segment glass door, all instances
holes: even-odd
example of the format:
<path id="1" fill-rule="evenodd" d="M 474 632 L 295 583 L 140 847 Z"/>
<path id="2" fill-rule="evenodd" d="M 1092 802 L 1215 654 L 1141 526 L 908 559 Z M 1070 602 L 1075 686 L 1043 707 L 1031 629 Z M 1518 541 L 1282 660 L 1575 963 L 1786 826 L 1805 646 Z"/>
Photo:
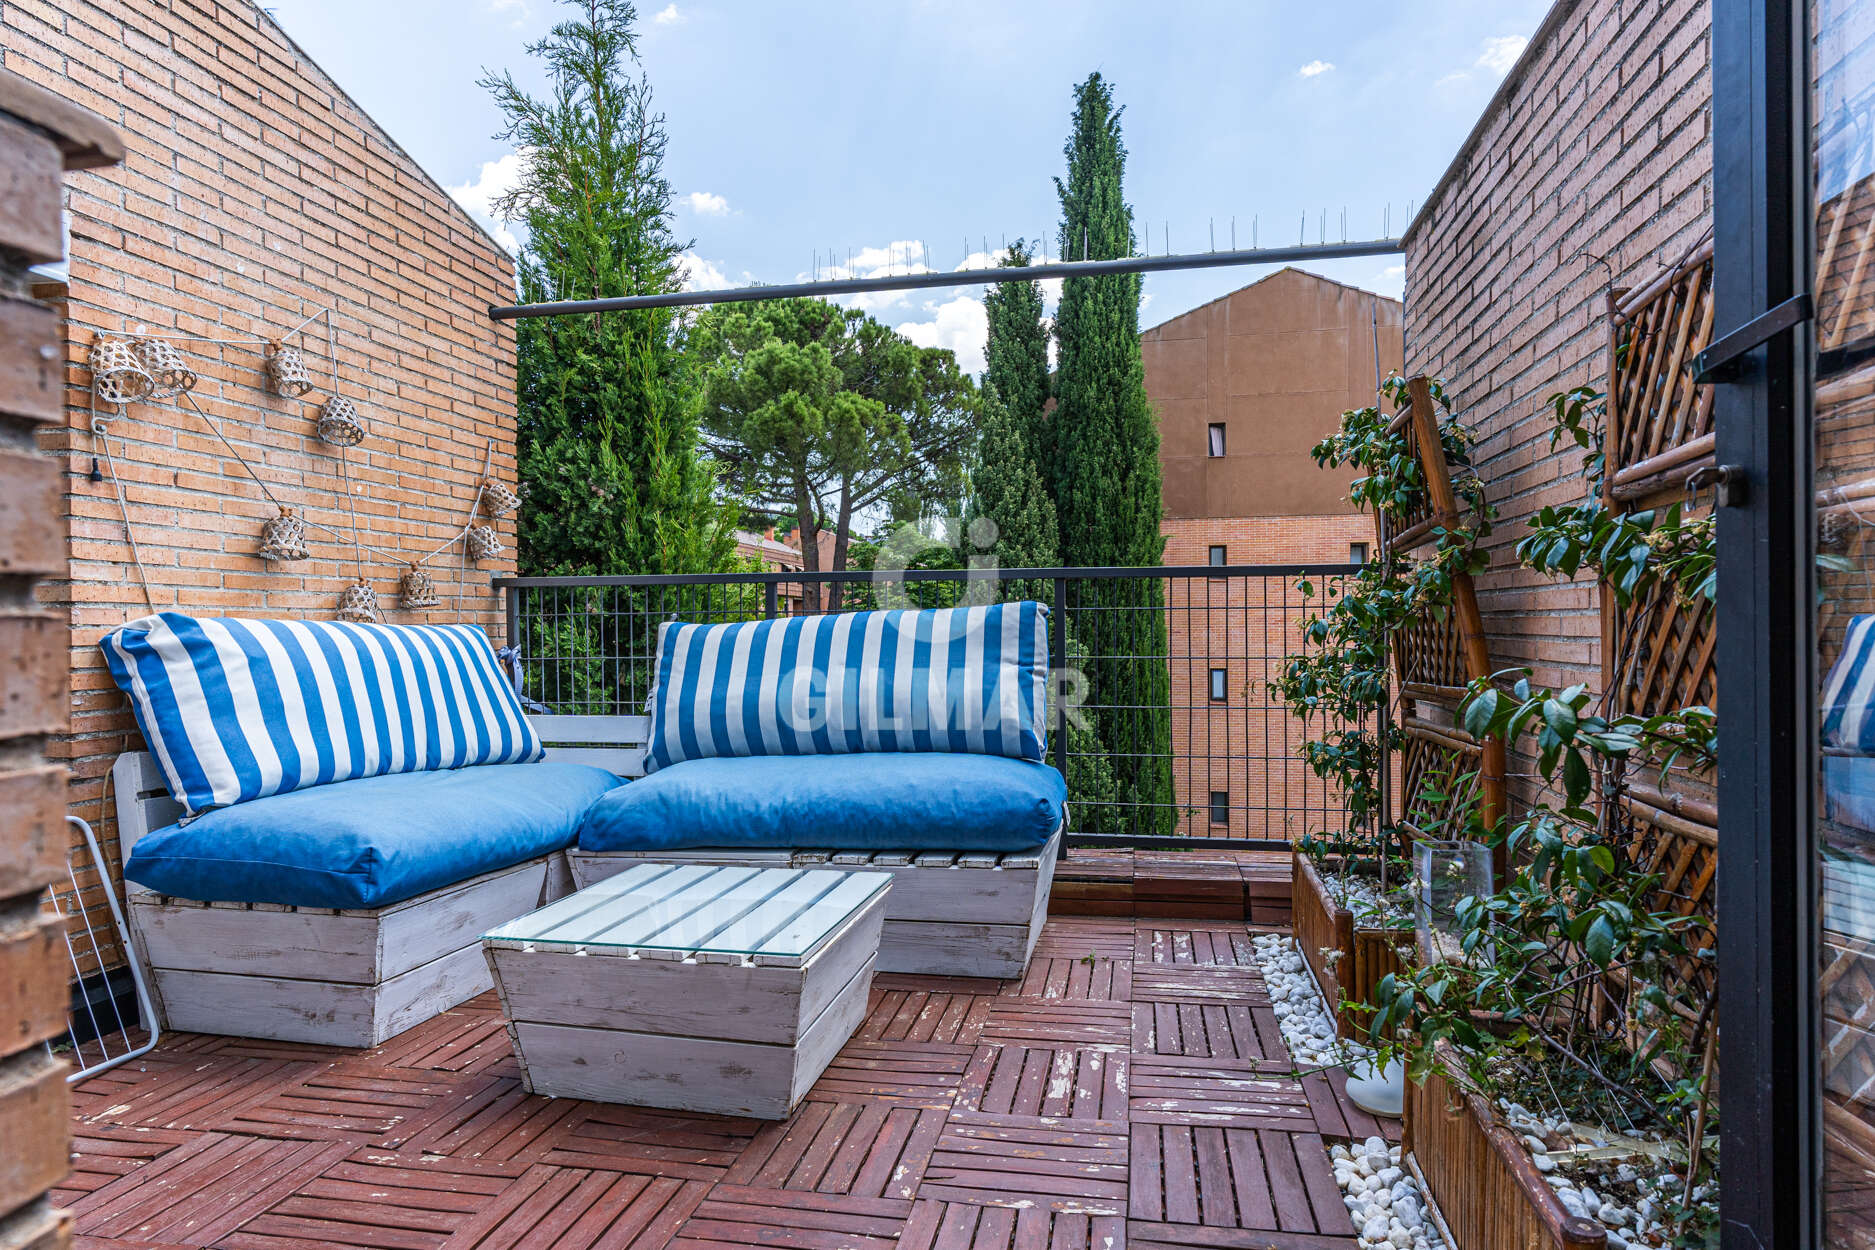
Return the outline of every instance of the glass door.
<path id="1" fill-rule="evenodd" d="M 1811 281 L 1811 487 L 1816 595 L 1812 623 L 1816 674 L 1812 841 L 1817 873 L 1817 1078 L 1820 1084 L 1822 1242 L 1833 1250 L 1875 1248 L 1875 5 L 1863 0 L 1818 0 L 1811 9 L 1810 73 Z"/>

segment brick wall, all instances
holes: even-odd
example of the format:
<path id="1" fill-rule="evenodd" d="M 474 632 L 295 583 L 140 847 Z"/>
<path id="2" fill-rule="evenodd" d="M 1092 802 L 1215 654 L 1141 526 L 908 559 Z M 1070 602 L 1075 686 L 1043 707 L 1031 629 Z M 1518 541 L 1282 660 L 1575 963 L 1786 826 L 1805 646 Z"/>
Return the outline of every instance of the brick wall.
<path id="1" fill-rule="evenodd" d="M 1295 752 L 1311 731 L 1267 694 L 1267 683 L 1279 674 L 1285 656 L 1301 647 L 1295 625 L 1314 608 L 1287 574 L 1266 577 L 1176 580 L 1167 590 L 1175 789 L 1182 814 L 1179 832 L 1188 836 L 1287 839 L 1344 826 L 1339 807 Z M 1163 521 L 1167 565 L 1206 565 L 1212 544 L 1225 545 L 1227 562 L 1236 565 L 1340 564 L 1349 560 L 1351 543 L 1373 544 L 1375 526 L 1370 515 L 1223 517 Z M 1211 820 L 1211 795 L 1226 795 L 1227 820 L 1221 824 Z M 1223 669 L 1224 700 L 1212 699 L 1212 669 Z"/>
<path id="2" fill-rule="evenodd" d="M 96 640 L 113 626 L 151 610 L 330 618 L 353 572 L 348 544 L 315 531 L 310 561 L 272 566 L 255 556 L 261 523 L 275 512 L 253 480 L 194 413 L 171 402 L 134 404 L 108 430 L 149 588 L 146 605 L 111 482 L 88 480 L 94 454 L 85 352 L 99 330 L 177 332 L 238 340 L 223 344 L 179 343 L 202 378 L 194 394 L 281 499 L 317 523 L 347 529 L 338 458 L 311 434 L 316 405 L 326 392 L 321 333 L 301 341 L 320 387 L 301 402 L 263 390 L 259 338 L 278 336 L 329 304 L 336 337 L 337 390 L 361 406 L 370 435 L 348 454 L 360 533 L 371 546 L 413 557 L 445 540 L 463 524 L 492 442 L 492 476 L 513 483 L 513 334 L 484 311 L 513 292 L 512 261 L 259 8 L 245 0 L 15 0 L 0 6 L 4 66 L 101 115 L 121 130 L 129 152 L 122 167 L 69 178 L 71 278 L 64 306 L 69 368 L 64 427 L 41 435 L 41 445 L 63 457 L 62 519 L 69 533 L 67 574 L 41 590 L 42 600 L 69 618 L 72 733 L 50 752 L 72 765 L 72 809 L 95 819 L 110 759 L 136 742 L 132 720 L 97 656 Z M 424 613 L 395 610 L 399 565 L 370 556 L 365 571 L 392 621 L 472 619 L 498 630 L 499 612 L 487 578 L 512 569 L 512 519 L 502 522 L 503 558 L 465 567 L 458 547 L 432 564 L 445 605 Z"/>
<path id="3" fill-rule="evenodd" d="M 1530 515 L 1544 504 L 1574 503 L 1583 496 L 1578 452 L 1549 449 L 1548 395 L 1579 384 L 1606 386 L 1608 361 L 1607 290 L 1640 285 L 1698 244 L 1711 222 L 1709 16 L 1708 0 L 1560 0 L 1406 235 L 1405 352 L 1408 371 L 1444 377 L 1478 437 L 1477 466 L 1500 517 L 1478 587 L 1494 665 L 1531 667 L 1542 683 L 1599 682 L 1600 629 L 1595 591 L 1590 581 L 1558 582 L 1518 568 L 1512 548 Z"/>

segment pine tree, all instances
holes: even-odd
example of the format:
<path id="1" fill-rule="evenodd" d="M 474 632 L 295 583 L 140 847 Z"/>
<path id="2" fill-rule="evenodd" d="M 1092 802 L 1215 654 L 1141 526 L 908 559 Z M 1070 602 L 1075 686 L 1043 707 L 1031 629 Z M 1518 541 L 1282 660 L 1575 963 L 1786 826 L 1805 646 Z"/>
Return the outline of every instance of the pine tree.
<path id="1" fill-rule="evenodd" d="M 1066 279 L 1054 328 L 1059 350 L 1049 444 L 1062 562 L 1069 566 L 1153 566 L 1164 554 L 1158 424 L 1145 392 L 1138 333 L 1140 278 L 1134 274 Z M 1108 622 L 1089 672 L 1097 703 L 1135 708 L 1102 724 L 1117 771 L 1122 802 L 1130 805 L 1135 833 L 1169 833 L 1178 820 L 1171 762 L 1169 674 L 1162 585 L 1155 579 L 1108 581 L 1086 588 Z M 1063 213 L 1059 247 L 1064 258 L 1111 259 L 1133 254 L 1132 213 L 1123 196 L 1125 150 L 1111 86 L 1096 72 L 1077 88 L 1072 131 L 1065 147 L 1067 176 L 1055 181 Z"/>
<path id="2" fill-rule="evenodd" d="M 668 309 L 524 320 L 517 324 L 517 461 L 525 505 L 519 521 L 519 565 L 524 574 L 700 573 L 728 567 L 734 558 L 733 513 L 716 500 L 712 476 L 699 454 L 696 387 L 683 365 L 680 323 Z M 528 239 L 517 269 L 522 300 L 607 297 L 678 290 L 686 244 L 673 234 L 670 186 L 661 172 L 667 136 L 646 78 L 627 72 L 636 58 L 633 5 L 625 0 L 565 0 L 577 13 L 526 50 L 548 66 L 545 96 L 530 95 L 508 72 L 483 79 L 507 121 L 500 137 L 513 142 L 524 164 L 517 185 L 494 206 L 499 216 L 525 225 Z"/>

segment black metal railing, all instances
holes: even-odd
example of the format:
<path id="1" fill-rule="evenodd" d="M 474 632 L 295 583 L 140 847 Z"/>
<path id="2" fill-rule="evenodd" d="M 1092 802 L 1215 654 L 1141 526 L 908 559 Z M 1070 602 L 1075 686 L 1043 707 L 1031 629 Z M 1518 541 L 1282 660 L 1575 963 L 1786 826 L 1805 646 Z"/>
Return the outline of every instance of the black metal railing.
<path id="1" fill-rule="evenodd" d="M 508 641 L 519 644 L 522 694 L 541 707 L 569 715 L 642 713 L 650 692 L 659 626 L 665 621 L 720 622 L 889 607 L 930 607 L 1033 597 L 1051 608 L 1051 761 L 1069 779 L 1071 840 L 1139 845 L 1212 844 L 1283 847 L 1311 832 L 1340 831 L 1346 824 L 1339 793 L 1300 761 L 1297 747 L 1326 727 L 1300 724 L 1268 691 L 1287 654 L 1300 649 L 1300 625 L 1356 564 L 1123 568 L 919 570 L 600 577 L 520 577 L 495 579 L 505 599 Z"/>

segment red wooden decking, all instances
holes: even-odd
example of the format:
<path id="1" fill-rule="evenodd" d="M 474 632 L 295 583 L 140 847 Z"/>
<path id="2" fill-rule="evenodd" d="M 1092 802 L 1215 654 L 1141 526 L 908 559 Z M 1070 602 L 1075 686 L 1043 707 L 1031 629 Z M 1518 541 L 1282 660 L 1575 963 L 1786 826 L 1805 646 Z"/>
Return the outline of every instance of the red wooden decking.
<path id="1" fill-rule="evenodd" d="M 1051 918 L 1027 977 L 1009 982 L 880 975 L 867 1019 L 791 1121 L 777 1125 L 525 1095 L 494 1000 L 487 995 L 366 1052 L 190 1035 L 76 1088 L 75 1165 L 59 1198 L 75 1212 L 80 1248 L 215 1246 L 238 1250 L 369 1247 L 385 1250 L 788 1247 L 871 1250 L 1112 1250 L 1183 1246 L 1305 1250 L 1355 1245 L 1323 1143 L 1384 1130 L 1346 1102 L 1336 1075 L 1293 1078 L 1242 921 Z"/>

